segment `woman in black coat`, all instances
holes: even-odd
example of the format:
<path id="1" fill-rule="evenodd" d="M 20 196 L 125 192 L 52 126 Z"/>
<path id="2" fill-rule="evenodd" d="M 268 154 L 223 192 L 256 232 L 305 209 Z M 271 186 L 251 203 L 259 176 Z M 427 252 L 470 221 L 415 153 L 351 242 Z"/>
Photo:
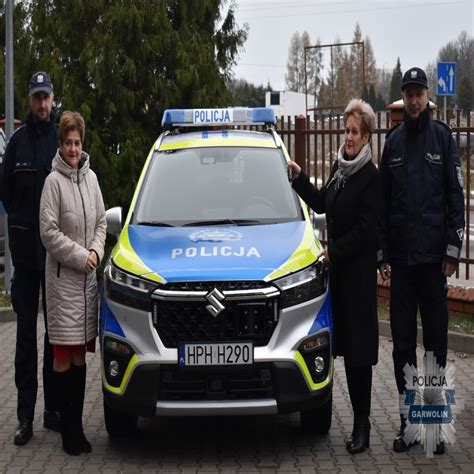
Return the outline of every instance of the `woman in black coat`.
<path id="1" fill-rule="evenodd" d="M 378 360 L 378 328 L 376 295 L 377 281 L 377 251 L 376 224 L 380 199 L 380 188 L 378 172 L 372 161 L 370 139 L 375 127 L 375 116 L 371 106 L 358 98 L 350 101 L 344 113 L 345 140 L 338 152 L 338 158 L 331 171 L 328 182 L 320 189 L 316 189 L 310 182 L 308 177 L 295 162 L 289 162 L 294 177 L 293 188 L 316 213 L 326 213 L 328 236 L 328 246 L 323 252 L 330 265 L 330 286 L 335 332 L 335 354 L 344 357 L 348 387 L 354 414 L 354 425 L 352 434 L 346 444 L 347 450 L 352 454 L 362 452 L 369 446 L 370 425 L 369 418 L 371 401 L 372 367 Z"/>

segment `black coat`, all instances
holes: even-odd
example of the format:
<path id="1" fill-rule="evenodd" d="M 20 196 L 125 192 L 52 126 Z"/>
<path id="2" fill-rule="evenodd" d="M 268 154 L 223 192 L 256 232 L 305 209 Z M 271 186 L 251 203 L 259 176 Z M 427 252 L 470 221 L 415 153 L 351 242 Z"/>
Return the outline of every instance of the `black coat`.
<path id="1" fill-rule="evenodd" d="M 327 184 L 319 191 L 311 184 L 308 177 L 302 173 L 293 183 L 293 187 L 306 203 L 317 213 L 326 213 L 328 232 L 328 249 L 330 261 L 330 288 L 334 322 L 336 355 L 344 356 L 346 364 L 350 366 L 375 365 L 378 360 L 378 348 L 377 289 L 377 263 L 376 258 L 377 246 L 376 227 L 380 201 L 380 183 L 377 169 L 371 161 L 348 179 L 343 187 L 337 189 L 336 182 L 330 182 L 338 166 L 336 161 Z"/>
<path id="2" fill-rule="evenodd" d="M 394 264 L 411 265 L 440 262 L 446 257 L 458 262 L 463 241 L 464 227 L 464 203 L 462 170 L 451 131 L 444 123 L 432 119 L 428 107 L 420 116 L 419 120 L 414 122 L 405 117 L 405 121 L 390 131 L 387 135 L 380 168 L 384 209 L 383 217 L 381 221 L 380 236 L 384 260 Z"/>
<path id="3" fill-rule="evenodd" d="M 39 206 L 44 182 L 51 169 L 52 160 L 58 147 L 58 126 L 52 121 L 35 123 L 30 111 L 26 123 L 17 129 L 8 142 L 4 158 L 2 182 L 0 187 L 1 197 L 8 216 L 9 245 L 14 266 L 33 269 L 44 270 L 45 260 L 45 251 L 39 236 Z"/>

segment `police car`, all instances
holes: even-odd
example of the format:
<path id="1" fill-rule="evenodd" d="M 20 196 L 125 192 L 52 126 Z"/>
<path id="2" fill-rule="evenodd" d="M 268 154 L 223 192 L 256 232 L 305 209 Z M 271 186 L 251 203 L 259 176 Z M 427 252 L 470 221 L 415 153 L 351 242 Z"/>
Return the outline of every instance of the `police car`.
<path id="1" fill-rule="evenodd" d="M 138 183 L 128 215 L 122 225 L 120 207 L 107 210 L 108 230 L 119 237 L 105 269 L 100 315 L 100 331 L 105 423 L 110 436 L 127 435 L 137 429 L 137 416 L 249 415 L 299 412 L 303 429 L 307 432 L 325 434 L 331 426 L 333 365 L 333 329 L 326 266 L 306 208 L 292 189 L 287 170 L 288 152 L 274 128 L 275 118 L 272 110 L 265 108 L 236 108 L 230 109 L 165 110 L 162 123 L 164 130 L 151 149 Z"/>

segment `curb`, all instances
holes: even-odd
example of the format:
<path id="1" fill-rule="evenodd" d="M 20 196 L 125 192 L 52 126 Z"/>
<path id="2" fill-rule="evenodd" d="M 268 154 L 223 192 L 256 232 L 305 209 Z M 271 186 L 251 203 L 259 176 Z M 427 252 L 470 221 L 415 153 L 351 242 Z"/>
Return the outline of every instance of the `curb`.
<path id="1" fill-rule="evenodd" d="M 448 349 L 449 349 L 455 352 L 460 352 L 465 353 L 474 354 L 474 335 L 465 334 L 449 331 L 448 334 Z M 392 337 L 391 333 L 390 322 L 383 320 L 379 320 L 379 334 L 386 337 L 390 338 Z M 417 340 L 418 344 L 422 344 L 422 328 L 418 326 L 418 331 Z"/>

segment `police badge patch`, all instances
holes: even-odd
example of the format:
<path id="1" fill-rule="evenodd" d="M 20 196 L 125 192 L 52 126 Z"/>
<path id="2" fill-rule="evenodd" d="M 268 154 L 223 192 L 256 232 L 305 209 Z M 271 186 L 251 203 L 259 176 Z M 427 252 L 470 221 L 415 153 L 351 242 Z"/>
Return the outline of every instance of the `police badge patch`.
<path id="1" fill-rule="evenodd" d="M 461 228 L 456 231 L 458 235 L 460 241 L 462 242 L 464 239 L 464 230 L 465 229 Z"/>
<path id="2" fill-rule="evenodd" d="M 463 188 L 464 184 L 462 168 L 459 166 L 456 167 L 457 172 L 457 176 L 458 182 L 461 188 Z"/>

